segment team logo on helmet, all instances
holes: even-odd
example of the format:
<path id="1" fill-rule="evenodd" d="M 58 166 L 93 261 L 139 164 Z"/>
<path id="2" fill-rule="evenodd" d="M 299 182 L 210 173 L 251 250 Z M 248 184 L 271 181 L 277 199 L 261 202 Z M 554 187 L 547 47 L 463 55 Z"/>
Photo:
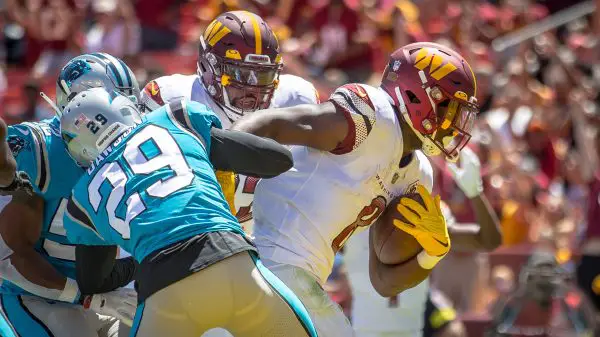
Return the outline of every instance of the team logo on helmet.
<path id="1" fill-rule="evenodd" d="M 144 91 L 145 91 L 147 95 L 146 96 L 151 98 L 154 101 L 161 106 L 165 104 L 161 96 L 160 88 L 157 82 L 155 81 L 151 81 L 145 86 Z"/>
<path id="2" fill-rule="evenodd" d="M 91 70 L 90 66 L 86 61 L 82 60 L 77 60 L 73 62 L 70 62 L 65 68 L 63 72 L 65 74 L 65 78 L 62 79 L 69 85 L 86 73 Z"/>
<path id="3" fill-rule="evenodd" d="M 447 61 L 446 64 L 442 65 L 445 61 L 444 57 L 438 54 L 431 53 L 425 48 L 421 48 L 417 53 L 414 66 L 420 70 L 424 70 L 425 68 L 429 67 L 429 75 L 435 79 L 440 80 L 457 69 L 455 65 Z"/>

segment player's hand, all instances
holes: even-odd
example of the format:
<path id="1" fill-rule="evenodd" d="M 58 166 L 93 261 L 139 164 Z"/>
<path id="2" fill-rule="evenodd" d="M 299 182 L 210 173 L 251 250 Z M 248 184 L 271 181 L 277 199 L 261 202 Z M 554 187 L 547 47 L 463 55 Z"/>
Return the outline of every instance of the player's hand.
<path id="1" fill-rule="evenodd" d="M 457 184 L 469 199 L 479 196 L 483 191 L 483 184 L 481 174 L 481 166 L 478 156 L 470 149 L 466 147 L 460 151 L 460 167 L 453 163 L 448 163 L 448 168 Z"/>
<path id="2" fill-rule="evenodd" d="M 121 288 L 114 291 L 105 293 L 86 296 L 83 303 L 84 308 L 91 310 L 99 314 L 114 317 L 118 319 L 129 326 L 132 326 L 137 306 L 137 292 L 133 289 L 125 288 Z"/>
<path id="3" fill-rule="evenodd" d="M 410 198 L 401 198 L 400 203 L 396 206 L 398 211 L 409 223 L 396 219 L 392 220 L 395 226 L 413 236 L 428 254 L 434 256 L 443 256 L 450 250 L 451 244 L 445 220 L 440 207 L 440 198 L 438 194 L 434 199 L 424 186 L 419 184 L 416 190 L 424 201 L 425 207 Z"/>
<path id="4" fill-rule="evenodd" d="M 23 192 L 33 197 L 34 193 L 33 187 L 30 181 L 30 179 L 26 172 L 22 171 L 17 171 L 13 180 L 8 186 L 0 186 L 0 194 L 11 194 L 18 191 Z"/>

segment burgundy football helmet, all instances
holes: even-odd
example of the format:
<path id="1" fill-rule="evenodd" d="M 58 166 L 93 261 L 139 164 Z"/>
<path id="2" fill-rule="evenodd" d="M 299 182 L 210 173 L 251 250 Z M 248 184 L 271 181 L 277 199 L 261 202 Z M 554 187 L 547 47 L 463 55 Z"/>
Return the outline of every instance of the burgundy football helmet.
<path id="1" fill-rule="evenodd" d="M 465 59 L 452 49 L 436 43 L 413 43 L 396 50 L 392 55 L 383 75 L 381 86 L 391 97 L 403 120 L 410 126 L 422 143 L 422 151 L 429 156 L 444 154 L 448 161 L 457 161 L 460 150 L 469 142 L 476 115 L 479 110 L 476 98 L 476 81 L 473 71 Z"/>
<path id="2" fill-rule="evenodd" d="M 246 11 L 231 11 L 220 15 L 210 23 L 200 38 L 198 73 L 204 86 L 213 99 L 221 106 L 231 121 L 237 120 L 246 112 L 250 112 L 260 109 L 268 108 L 278 83 L 279 74 L 283 66 L 278 40 L 272 30 L 260 16 Z"/>

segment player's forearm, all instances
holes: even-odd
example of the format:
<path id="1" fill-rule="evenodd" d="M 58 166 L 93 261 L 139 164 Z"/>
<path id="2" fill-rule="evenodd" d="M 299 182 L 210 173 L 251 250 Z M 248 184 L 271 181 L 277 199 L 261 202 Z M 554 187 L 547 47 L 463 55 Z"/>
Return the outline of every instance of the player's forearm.
<path id="1" fill-rule="evenodd" d="M 419 284 L 428 277 L 431 271 L 430 269 L 423 269 L 419 264 L 416 257 L 404 263 L 396 265 L 389 265 L 381 263 L 377 258 L 370 256 L 369 271 L 371 283 L 376 291 L 383 297 L 393 297 L 405 290 L 412 288 Z"/>
<path id="2" fill-rule="evenodd" d="M 334 105 L 329 101 L 318 105 L 310 104 L 304 104 L 286 108 L 265 110 L 246 116 L 234 124 L 231 129 L 248 133 L 258 136 L 272 139 L 282 144 L 305 146 L 324 151 L 334 150 L 345 138 L 348 133 L 348 122 L 343 114 L 337 112 Z"/>
<path id="3" fill-rule="evenodd" d="M 215 169 L 225 171 L 231 171 L 249 176 L 264 178 L 268 178 L 276 176 L 290 169 L 293 165 L 293 160 L 290 151 L 285 147 L 270 139 L 255 136 L 247 133 L 213 128 L 211 131 L 211 146 L 210 159 Z"/>
<path id="4" fill-rule="evenodd" d="M 135 263 L 132 257 L 116 260 L 117 246 L 88 246 L 80 245 L 76 247 L 76 262 L 77 282 L 82 294 L 89 295 L 108 292 L 124 286 L 131 282 L 133 278 L 135 270 Z"/>
<path id="5" fill-rule="evenodd" d="M 484 250 L 491 251 L 499 247 L 502 242 L 502 234 L 498 217 L 483 193 L 469 200 L 475 212 L 476 220 L 480 227 L 478 235 L 478 240 Z"/>
<path id="6" fill-rule="evenodd" d="M 15 252 L 9 258 L 16 271 L 28 281 L 36 285 L 46 288 L 56 290 L 61 290 L 65 287 L 66 278 L 59 272 L 45 259 L 36 251 L 32 247 L 31 251 L 25 252 Z"/>
<path id="7" fill-rule="evenodd" d="M 7 133 L 8 131 L 6 123 L 0 117 L 0 186 L 6 186 L 10 185 L 13 181 L 15 176 L 16 168 L 16 162 L 10 149 L 7 140 Z"/>

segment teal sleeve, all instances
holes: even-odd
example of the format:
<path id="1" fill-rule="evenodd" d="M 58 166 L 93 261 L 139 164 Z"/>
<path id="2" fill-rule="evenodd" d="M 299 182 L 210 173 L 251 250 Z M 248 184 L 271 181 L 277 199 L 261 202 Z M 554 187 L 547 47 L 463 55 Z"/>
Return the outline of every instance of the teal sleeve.
<path id="1" fill-rule="evenodd" d="M 7 141 L 15 159 L 17 164 L 17 170 L 26 172 L 28 175 L 36 193 L 42 195 L 46 192 L 49 185 L 48 164 L 48 160 L 46 150 L 46 138 L 41 130 L 32 124 L 20 124 L 8 127 Z"/>
<path id="2" fill-rule="evenodd" d="M 97 230 L 90 217 L 88 212 L 86 210 L 76 198 L 75 193 L 69 199 L 63 220 L 63 224 L 66 231 L 68 240 L 72 243 L 86 245 L 112 245 L 103 238 Z"/>
<path id="3" fill-rule="evenodd" d="M 205 105 L 192 101 L 186 101 L 185 110 L 189 119 L 191 126 L 197 134 L 201 136 L 207 146 L 208 151 L 210 148 L 210 132 L 211 128 L 215 127 L 220 129 L 222 126 L 220 121 L 213 111 Z"/>

